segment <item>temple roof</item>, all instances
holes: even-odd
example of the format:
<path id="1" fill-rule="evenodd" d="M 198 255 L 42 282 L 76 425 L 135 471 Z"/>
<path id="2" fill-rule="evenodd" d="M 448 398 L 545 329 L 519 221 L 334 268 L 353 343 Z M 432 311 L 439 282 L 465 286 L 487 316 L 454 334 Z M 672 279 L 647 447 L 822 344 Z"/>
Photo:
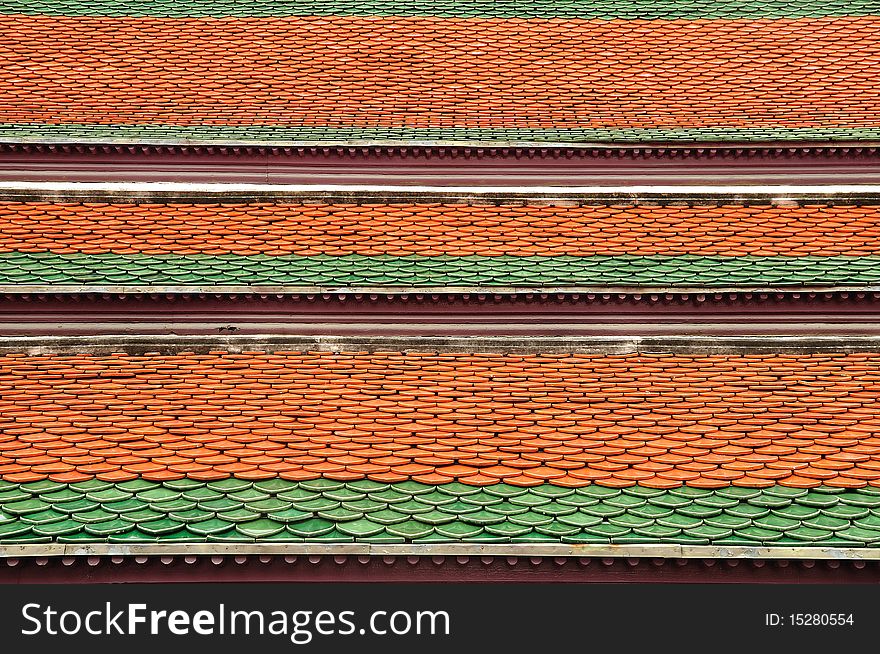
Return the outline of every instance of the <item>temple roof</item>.
<path id="1" fill-rule="evenodd" d="M 876 2 L 529 0 L 383 0 L 314 2 L 0 0 L 0 557 L 128 546 L 251 553 L 279 542 L 286 552 L 368 552 L 374 544 L 424 556 L 436 544 L 474 554 L 489 545 L 510 556 L 684 556 L 802 557 L 863 559 L 880 556 L 880 320 L 880 195 L 873 170 L 880 138 L 880 10 Z"/>

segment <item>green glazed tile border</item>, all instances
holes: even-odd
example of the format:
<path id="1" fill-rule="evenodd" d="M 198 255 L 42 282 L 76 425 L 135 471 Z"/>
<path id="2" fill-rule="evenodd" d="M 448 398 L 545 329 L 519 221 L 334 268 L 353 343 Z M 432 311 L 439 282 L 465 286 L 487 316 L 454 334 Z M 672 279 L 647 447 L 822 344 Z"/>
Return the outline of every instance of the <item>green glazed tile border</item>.
<path id="1" fill-rule="evenodd" d="M 227 285 L 349 286 L 356 285 L 421 286 L 598 286 L 621 285 L 711 286 L 762 285 L 834 285 L 875 284 L 880 282 L 880 256 L 783 257 L 779 256 L 707 257 L 693 256 L 465 256 L 366 256 L 362 255 L 278 256 L 147 255 L 22 253 L 0 253 L 0 284 Z"/>
<path id="2" fill-rule="evenodd" d="M 184 0 L 180 2 L 165 0 L 3 0 L 0 4 L 0 13 L 13 14 L 82 16 L 241 17 L 304 16 L 404 16 L 524 18 L 636 19 L 655 20 L 694 19 L 789 18 L 835 16 L 856 16 L 878 14 L 880 10 L 872 0 L 832 0 L 828 2 L 794 2 L 790 0 L 745 0 L 737 2 L 730 0 L 669 0 L 656 2 L 651 0 L 441 0 L 429 2 L 408 0 L 336 0 L 328 3 L 315 0 L 261 0 L 245 2 L 238 0 Z"/>
<path id="3" fill-rule="evenodd" d="M 529 542 L 568 543 L 875 547 L 880 545 L 880 489 L 848 490 L 824 487 L 808 490 L 774 486 L 761 490 L 736 487 L 708 490 L 685 487 L 665 491 L 638 486 L 614 489 L 595 485 L 574 489 L 547 484 L 526 488 L 499 484 L 481 488 L 452 483 L 435 486 L 411 482 L 387 484 L 364 480 L 346 483 L 323 479 L 298 483 L 277 479 L 255 482 L 233 479 L 210 482 L 184 480 L 159 483 L 138 479 L 114 484 L 94 480 L 70 485 L 48 481 L 22 484 L 0 481 L 0 544 L 69 543 L 275 542 L 280 541 L 316 543 L 372 542 L 393 543 Z"/>
<path id="4" fill-rule="evenodd" d="M 567 129 L 532 128 L 483 128 L 335 127 L 307 127 L 283 125 L 202 125 L 178 126 L 157 124 L 147 125 L 116 125 L 28 123 L 24 124 L 0 124 L 0 142 L 155 143 L 246 143 L 282 145 L 289 143 L 426 142 L 569 143 L 718 142 L 827 141 L 855 141 L 880 139 L 880 126 L 807 128 L 779 126 L 742 128 L 713 127 L 699 128 L 589 128 Z"/>

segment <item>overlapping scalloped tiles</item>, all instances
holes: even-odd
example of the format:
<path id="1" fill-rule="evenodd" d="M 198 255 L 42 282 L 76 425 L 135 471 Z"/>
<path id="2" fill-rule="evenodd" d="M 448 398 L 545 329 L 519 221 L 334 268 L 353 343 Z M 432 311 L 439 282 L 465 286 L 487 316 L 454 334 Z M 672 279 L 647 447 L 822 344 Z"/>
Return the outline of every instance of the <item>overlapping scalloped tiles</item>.
<path id="1" fill-rule="evenodd" d="M 482 354 L 280 352 L 274 353 L 145 355 L 5 355 L 0 358 L 0 476 L 17 484 L 43 480 L 59 482 L 194 479 L 202 482 L 223 479 L 305 481 L 322 477 L 345 482 L 364 479 L 380 482 L 460 483 L 476 487 L 501 484 L 526 487 L 549 483 L 565 487 L 641 485 L 652 488 L 792 487 L 861 488 L 880 484 L 880 354 L 704 355 Z"/>
<path id="2" fill-rule="evenodd" d="M 863 141 L 880 139 L 880 127 L 781 127 L 645 128 L 625 129 L 592 127 L 563 129 L 512 127 L 437 128 L 381 127 L 304 127 L 284 125 L 192 125 L 182 126 L 149 124 L 128 125 L 119 123 L 110 125 L 69 123 L 63 124 L 31 122 L 11 124 L 0 123 L 0 143 L 71 143 L 82 144 L 237 145 L 300 146 L 325 145 L 433 145 L 442 144 L 466 146 L 478 145 L 531 147 L 546 144 L 560 145 L 584 143 L 695 143 L 723 141 L 761 142 L 838 141 Z"/>
<path id="3" fill-rule="evenodd" d="M 99 16 L 225 17 L 230 16 L 269 17 L 276 16 L 371 16 L 497 17 L 668 19 L 759 18 L 877 15 L 880 11 L 872 0 L 830 0 L 826 2 L 794 2 L 790 0 L 668 0 L 657 2 L 649 0 L 431 0 L 334 0 L 330 2 L 313 0 L 252 0 L 245 3 L 235 0 L 109 0 L 1 0 L 0 14 Z"/>
<path id="4" fill-rule="evenodd" d="M 770 286 L 873 286 L 880 282 L 880 257 L 867 257 L 640 257 L 636 256 L 592 257 L 468 257 L 314 256 L 186 256 L 62 255 L 15 253 L 0 256 L 0 284 L 179 286 L 194 285 L 239 286 L 275 285 L 292 287 L 383 287 L 409 288 L 447 286 L 460 288 L 507 287 L 527 288 L 555 286 L 597 288 L 609 286 L 763 288 Z"/>
<path id="5" fill-rule="evenodd" d="M 0 137 L 9 140 L 257 140 L 280 141 L 416 139 L 537 140 L 541 141 L 874 138 L 880 133 L 880 112 L 875 82 L 880 50 L 880 18 L 872 16 L 759 20 L 607 20 L 511 18 L 363 17 L 201 18 L 128 18 L 0 15 Z"/>
<path id="6" fill-rule="evenodd" d="M 638 206 L 600 204 L 553 206 L 401 203 L 397 204 L 257 203 L 246 204 L 1 202 L 0 207 L 0 284 L 165 284 L 405 285 L 525 286 L 532 285 L 695 285 L 718 286 L 768 284 L 874 284 L 880 281 L 880 213 L 877 206 L 744 206 L 740 205 Z"/>
<path id="7" fill-rule="evenodd" d="M 697 205 L 555 204 L 496 205 L 456 203 L 375 203 L 363 199 L 353 202 L 168 203 L 0 202 L 0 252 L 47 252 L 69 254 L 289 255 L 496 256 L 622 255 L 781 256 L 880 255 L 880 204 L 860 206 L 811 204 L 802 206 L 781 206 L 701 203 Z"/>
<path id="8" fill-rule="evenodd" d="M 807 490 L 775 486 L 764 490 L 734 487 L 712 491 L 685 487 L 666 491 L 640 486 L 618 489 L 596 486 L 572 489 L 546 483 L 529 489 L 503 484 L 482 489 L 457 483 L 430 485 L 416 483 L 338 482 L 322 478 L 311 482 L 226 480 L 210 483 L 190 481 L 155 483 L 140 480 L 118 483 L 102 482 L 9 484 L 0 481 L 0 544 L 109 542 L 114 543 L 267 542 L 308 542 L 439 543 L 450 542 L 517 543 L 741 545 L 850 547 L 875 546 L 880 542 L 880 490 L 873 488 L 851 491 L 826 487 Z"/>

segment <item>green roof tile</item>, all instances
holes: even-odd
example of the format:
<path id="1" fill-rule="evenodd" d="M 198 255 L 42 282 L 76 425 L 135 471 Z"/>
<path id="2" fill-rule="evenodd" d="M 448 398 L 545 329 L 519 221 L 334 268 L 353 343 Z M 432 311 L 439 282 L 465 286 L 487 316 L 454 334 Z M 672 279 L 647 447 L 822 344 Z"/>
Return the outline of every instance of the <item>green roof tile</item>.
<path id="1" fill-rule="evenodd" d="M 638 543 L 792 546 L 867 547 L 880 542 L 880 509 L 869 508 L 879 496 L 861 491 L 791 493 L 774 487 L 772 492 L 733 491 L 729 488 L 697 492 L 641 491 L 588 487 L 575 490 L 546 484 L 514 493 L 502 486 L 500 494 L 476 487 L 389 484 L 364 497 L 373 485 L 311 484 L 311 491 L 293 483 L 253 485 L 186 485 L 182 489 L 152 488 L 133 495 L 115 485 L 86 489 L 104 500 L 83 499 L 75 488 L 42 483 L 35 497 L 16 486 L 5 485 L 11 501 L 0 503 L 0 541 L 6 543 L 57 542 L 260 542 L 397 542 Z M 256 500 L 244 505 L 232 497 L 242 493 Z M 197 503 L 183 498 L 182 493 L 211 498 Z M 279 499 L 282 494 L 297 497 L 297 501 Z M 56 502 L 43 502 L 40 497 L 52 497 Z M 304 503 L 314 510 L 302 510 Z"/>
<path id="2" fill-rule="evenodd" d="M 177 144 L 185 142 L 210 144 L 239 143 L 274 145 L 313 143 L 348 143 L 354 141 L 377 144 L 419 141 L 450 142 L 477 142 L 503 144 L 530 143 L 640 143 L 660 141 L 670 143 L 728 142 L 867 141 L 880 139 L 880 128 L 845 126 L 791 127 L 779 126 L 727 127 L 655 127 L 630 129 L 609 127 L 544 128 L 530 127 L 490 128 L 470 127 L 448 128 L 375 127 L 367 126 L 314 127 L 281 125 L 214 125 L 198 124 L 182 126 L 159 124 L 147 125 L 31 122 L 0 124 L 0 140 L 19 142 L 129 143 L 150 144 Z M 349 278 L 358 279 L 358 275 L 350 273 Z M 118 276 L 123 281 L 124 274 Z"/>
<path id="3" fill-rule="evenodd" d="M 731 0 L 675 0 L 669 2 L 597 0 L 446 0 L 431 2 L 412 0 L 335 0 L 328 2 L 313 0 L 256 0 L 246 3 L 229 0 L 185 0 L 175 3 L 165 0 L 96 0 L 89 2 L 78 0 L 3 0 L 0 4 L 0 13 L 34 15 L 126 17 L 271 17 L 294 16 L 424 16 L 436 17 L 612 19 L 638 19 L 643 20 L 781 18 L 872 15 L 877 13 L 876 7 L 868 0 L 832 0 L 826 4 L 794 3 L 789 0 L 746 0 L 738 2 Z"/>
<path id="4" fill-rule="evenodd" d="M 746 255 L 731 257 L 687 255 L 493 256 L 421 256 L 397 257 L 390 255 L 280 255 L 276 256 L 99 254 L 82 255 L 0 252 L 0 285 L 25 283 L 63 285 L 97 284 L 164 285 L 212 285 L 211 276 L 217 272 L 225 285 L 271 285 L 308 286 L 387 285 L 408 287 L 445 285 L 490 287 L 525 286 L 693 285 L 727 287 L 738 284 L 764 286 L 819 284 L 872 284 L 880 282 L 880 256 L 768 256 Z M 382 275 L 373 279 L 352 280 L 343 270 L 351 261 Z M 166 482 L 165 487 L 179 490 L 212 489 L 197 485 Z M 464 495 L 480 490 L 462 484 L 445 492 Z M 401 488 L 408 493 L 433 492 L 428 485 Z M 331 490 L 315 482 L 300 482 L 306 490 Z M 330 483 L 343 494 L 356 492 L 337 482 Z M 563 492 L 553 491 L 554 496 L 572 494 L 568 488 Z M 275 492 L 281 492 L 285 484 L 274 484 Z M 183 281 L 177 278 L 184 272 L 189 276 Z M 780 499 L 794 499 L 792 493 Z"/>

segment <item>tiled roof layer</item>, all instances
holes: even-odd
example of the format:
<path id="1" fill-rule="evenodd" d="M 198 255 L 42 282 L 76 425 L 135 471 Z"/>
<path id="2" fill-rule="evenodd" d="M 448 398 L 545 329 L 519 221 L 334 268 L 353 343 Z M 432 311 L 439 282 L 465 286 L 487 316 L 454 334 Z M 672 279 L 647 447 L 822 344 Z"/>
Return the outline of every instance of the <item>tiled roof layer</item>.
<path id="1" fill-rule="evenodd" d="M 563 206 L 408 203 L 386 204 L 354 199 L 347 204 L 266 202 L 245 204 L 28 202 L 0 202 L 0 284 L 76 285 L 81 284 L 181 285 L 394 286 L 522 287 L 527 286 L 700 286 L 715 287 L 876 285 L 880 280 L 880 213 L 877 206 L 749 206 L 737 205 L 639 206 L 569 203 Z"/>
<path id="2" fill-rule="evenodd" d="M 880 484 L 880 415 L 880 354 L 696 355 L 513 355 L 475 354 L 280 352 L 276 353 L 145 355 L 4 355 L 0 360 L 0 473 L 7 481 L 21 483 L 48 479 L 59 482 L 190 479 L 208 481 L 235 477 L 247 480 L 369 479 L 381 483 L 413 481 L 435 484 L 457 481 L 470 486 L 510 485 L 528 487 L 547 482 L 566 487 L 643 485 L 651 488 L 814 487 L 860 488 Z"/>
<path id="3" fill-rule="evenodd" d="M 637 485 L 620 490 L 595 485 L 575 490 L 546 483 L 529 489 L 504 484 L 480 489 L 459 484 L 426 485 L 413 482 L 386 484 L 366 481 L 345 483 L 322 479 L 311 482 L 270 481 L 254 482 L 232 479 L 216 482 L 109 482 L 12 484 L 0 482 L 0 544 L 114 542 L 301 542 L 444 543 L 453 542 L 518 543 L 735 545 L 856 547 L 880 544 L 880 490 L 871 488 L 851 492 L 823 486 L 809 491 L 776 486 L 765 489 L 728 488 L 714 491 L 685 488 L 664 491 Z"/>
<path id="4" fill-rule="evenodd" d="M 66 254 L 290 255 L 493 256 L 627 255 L 764 256 L 864 256 L 880 254 L 880 204 L 861 206 L 811 204 L 802 206 L 772 206 L 701 203 L 687 207 L 680 203 L 665 206 L 610 204 L 507 205 L 419 203 L 378 203 L 362 200 L 345 202 L 168 203 L 0 202 L 0 252 L 48 252 Z"/>
<path id="5" fill-rule="evenodd" d="M 352 17 L 210 18 L 88 17 L 0 15 L 0 140 L 259 141 L 443 140 L 572 142 L 609 141 L 868 139 L 880 136 L 880 120 L 875 82 L 880 50 L 880 16 L 722 20 L 604 20 L 524 18 Z"/>
<path id="6" fill-rule="evenodd" d="M 326 256 L 212 256 L 68 255 L 9 253 L 0 255 L 0 285 L 77 286 L 81 285 L 182 286 L 253 286 L 350 288 L 355 287 L 413 289 L 421 287 L 486 288 L 604 288 L 610 286 L 662 288 L 689 287 L 744 288 L 874 286 L 880 283 L 880 257 L 786 257 L 602 256 L 458 257 Z"/>

